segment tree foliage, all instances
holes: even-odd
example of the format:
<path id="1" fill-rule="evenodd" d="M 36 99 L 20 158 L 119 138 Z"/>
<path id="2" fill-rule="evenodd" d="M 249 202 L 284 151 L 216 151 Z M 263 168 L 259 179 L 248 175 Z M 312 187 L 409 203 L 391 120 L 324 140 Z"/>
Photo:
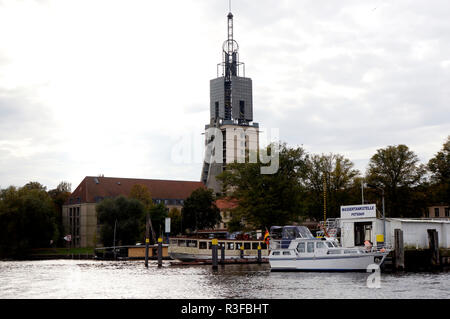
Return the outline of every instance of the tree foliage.
<path id="1" fill-rule="evenodd" d="M 327 217 L 337 217 L 340 210 L 340 206 L 354 201 L 351 190 L 355 182 L 355 178 L 359 176 L 359 171 L 353 168 L 354 164 L 350 160 L 339 154 L 320 155 L 312 155 L 308 157 L 307 162 L 306 176 L 303 180 L 304 185 L 310 195 L 307 200 L 308 206 L 308 211 L 306 215 L 320 219 L 324 213 L 324 186 L 326 186 L 325 192 L 327 209 Z"/>
<path id="2" fill-rule="evenodd" d="M 161 237 L 164 235 L 165 229 L 165 218 L 168 217 L 168 210 L 166 206 L 162 203 L 153 206 L 150 210 L 150 217 L 157 237 Z"/>
<path id="3" fill-rule="evenodd" d="M 446 141 L 443 145 L 442 150 L 437 153 L 433 158 L 429 160 L 428 165 L 429 170 L 432 172 L 434 181 L 439 182 L 446 182 L 446 183 L 450 182 L 450 136 L 448 136 Z"/>
<path id="4" fill-rule="evenodd" d="M 37 182 L 31 182 L 21 188 L 17 188 L 13 186 L 0 191 L 0 256 L 6 256 L 19 257 L 26 256 L 32 248 L 50 247 L 50 240 L 56 241 L 60 236 L 56 222 L 56 213 L 52 199 L 46 191 L 46 188 Z"/>
<path id="5" fill-rule="evenodd" d="M 133 185 L 130 191 L 129 198 L 133 198 L 138 200 L 142 202 L 142 203 L 148 211 L 153 205 L 152 197 L 150 192 L 147 187 L 147 186 L 139 184 L 134 184 L 136 185 Z"/>
<path id="6" fill-rule="evenodd" d="M 432 198 L 433 204 L 440 202 L 450 204 L 450 136 L 448 136 L 446 141 L 443 145 L 442 149 L 428 162 L 428 167 L 432 175 L 432 179 L 433 185 L 431 185 L 433 192 L 433 196 Z"/>
<path id="7" fill-rule="evenodd" d="M 405 145 L 399 145 L 397 146 L 389 146 L 383 149 L 377 150 L 376 154 L 372 156 L 369 163 L 366 178 L 367 183 L 377 186 L 383 189 L 386 197 L 386 216 L 392 217 L 414 215 L 420 215 L 422 212 L 410 212 L 406 205 L 411 199 L 412 193 L 412 189 L 422 184 L 426 173 L 426 169 L 424 165 L 419 162 L 418 156 Z"/>
<path id="8" fill-rule="evenodd" d="M 207 190 L 203 188 L 198 189 L 193 191 L 191 195 L 185 200 L 182 210 L 182 222 L 183 228 L 193 231 L 204 229 L 211 229 L 218 223 L 221 221 L 220 211 L 219 210 L 214 203 L 214 196 L 212 190 Z"/>
<path id="9" fill-rule="evenodd" d="M 270 154 L 274 149 L 278 149 L 279 161 L 279 169 L 273 174 L 261 174 L 261 167 L 266 165 L 261 163 L 259 160 L 255 163 L 232 163 L 227 166 L 228 169 L 217 177 L 222 182 L 227 195 L 231 197 L 239 200 L 239 206 L 233 210 L 233 225 L 239 225 L 239 219 L 251 228 L 262 228 L 269 227 L 273 225 L 283 225 L 294 219 L 305 211 L 304 202 L 305 193 L 300 181 L 305 176 L 307 165 L 307 156 L 303 148 L 289 148 L 284 144 L 275 145 L 273 144 L 267 147 L 267 153 Z"/>
<path id="10" fill-rule="evenodd" d="M 96 210 L 100 226 L 100 234 L 101 240 L 104 246 L 108 247 L 114 245 L 114 228 L 116 224 L 116 245 L 132 245 L 141 240 L 141 228 L 140 226 L 145 215 L 145 207 L 139 200 L 132 198 L 127 198 L 123 196 L 110 199 L 105 199 L 96 205 Z"/>
<path id="11" fill-rule="evenodd" d="M 71 192 L 71 184 L 62 180 L 55 189 L 48 191 L 49 196 L 52 198 L 56 212 L 56 223 L 58 228 L 58 232 L 63 235 L 64 229 L 62 217 L 62 208 L 65 203 L 70 196 Z M 55 245 L 62 247 L 66 244 L 64 241 L 63 236 L 59 236 L 56 242 L 55 240 Z"/>
<path id="12" fill-rule="evenodd" d="M 183 231 L 182 218 L 181 211 L 175 207 L 169 210 L 168 217 L 171 218 L 171 234 L 173 235 L 177 235 L 182 233 Z"/>

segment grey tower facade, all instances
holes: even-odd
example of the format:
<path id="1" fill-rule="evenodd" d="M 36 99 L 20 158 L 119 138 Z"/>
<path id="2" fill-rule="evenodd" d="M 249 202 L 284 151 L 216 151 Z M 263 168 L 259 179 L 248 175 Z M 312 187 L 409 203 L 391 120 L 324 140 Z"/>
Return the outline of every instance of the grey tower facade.
<path id="1" fill-rule="evenodd" d="M 252 79 L 245 77 L 245 64 L 239 61 L 239 47 L 233 36 L 233 15 L 230 11 L 227 17 L 228 39 L 223 43 L 222 50 L 223 61 L 217 65 L 217 78 L 210 80 L 210 123 L 205 126 L 205 142 L 206 148 L 201 180 L 208 188 L 213 189 L 215 193 L 220 193 L 222 187 L 215 177 L 226 169 L 227 164 L 233 162 L 244 162 L 251 152 L 257 150 L 259 145 L 258 132 L 258 123 L 253 123 Z"/>

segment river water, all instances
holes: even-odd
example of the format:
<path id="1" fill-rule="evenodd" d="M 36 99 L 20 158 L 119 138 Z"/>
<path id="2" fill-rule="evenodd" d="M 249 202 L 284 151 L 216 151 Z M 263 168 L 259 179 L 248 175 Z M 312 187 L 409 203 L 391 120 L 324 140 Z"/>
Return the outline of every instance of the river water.
<path id="1" fill-rule="evenodd" d="M 134 298 L 145 299 L 166 298 L 239 298 L 297 299 L 310 298 L 427 298 L 450 298 L 450 273 L 421 273 L 389 274 L 381 273 L 380 288 L 368 288 L 367 283 L 370 273 L 286 273 L 270 272 L 269 264 L 257 265 L 227 265 L 215 271 L 209 266 L 173 266 L 164 261 L 163 268 L 158 268 L 155 262 L 150 262 L 147 270 L 143 261 L 106 261 L 84 260 L 48 260 L 46 261 L 8 261 L 0 262 L 0 299 L 21 298 L 42 298 L 46 299 L 75 298 L 109 299 Z"/>

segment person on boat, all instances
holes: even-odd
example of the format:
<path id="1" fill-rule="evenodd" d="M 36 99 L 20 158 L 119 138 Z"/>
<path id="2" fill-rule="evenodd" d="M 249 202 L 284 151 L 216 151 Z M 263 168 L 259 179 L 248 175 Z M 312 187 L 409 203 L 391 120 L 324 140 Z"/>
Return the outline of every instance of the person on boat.
<path id="1" fill-rule="evenodd" d="M 373 245 L 372 244 L 369 240 L 366 240 L 364 243 L 365 248 L 367 251 L 371 251 Z"/>

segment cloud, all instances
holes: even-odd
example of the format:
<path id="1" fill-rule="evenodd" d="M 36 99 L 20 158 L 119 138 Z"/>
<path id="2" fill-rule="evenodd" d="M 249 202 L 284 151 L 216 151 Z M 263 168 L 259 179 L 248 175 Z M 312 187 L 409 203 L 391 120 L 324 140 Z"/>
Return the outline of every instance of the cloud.
<path id="1" fill-rule="evenodd" d="M 216 76 L 217 63 L 221 62 L 221 46 L 226 37 L 228 3 L 207 0 L 158 2 L 138 1 L 48 1 L 29 2 L 1 1 L 0 24 L 0 138 L 1 186 L 25 184 L 32 177 L 55 187 L 60 180 L 69 180 L 74 187 L 87 175 L 103 174 L 111 176 L 200 180 L 201 162 L 183 165 L 173 162 L 172 149 L 185 137 L 203 142 L 204 125 L 209 123 L 209 80 Z M 280 128 L 280 138 L 292 145 L 303 145 L 312 153 L 344 153 L 362 172 L 377 148 L 406 143 L 425 162 L 439 150 L 450 131 L 450 64 L 448 56 L 450 49 L 450 4 L 443 0 L 434 1 L 432 6 L 425 2 L 404 0 L 363 2 L 356 0 L 303 0 L 258 1 L 243 0 L 233 2 L 235 29 L 234 35 L 240 45 L 240 60 L 246 63 L 246 76 L 253 78 L 254 100 L 254 120 L 267 128 Z"/>

